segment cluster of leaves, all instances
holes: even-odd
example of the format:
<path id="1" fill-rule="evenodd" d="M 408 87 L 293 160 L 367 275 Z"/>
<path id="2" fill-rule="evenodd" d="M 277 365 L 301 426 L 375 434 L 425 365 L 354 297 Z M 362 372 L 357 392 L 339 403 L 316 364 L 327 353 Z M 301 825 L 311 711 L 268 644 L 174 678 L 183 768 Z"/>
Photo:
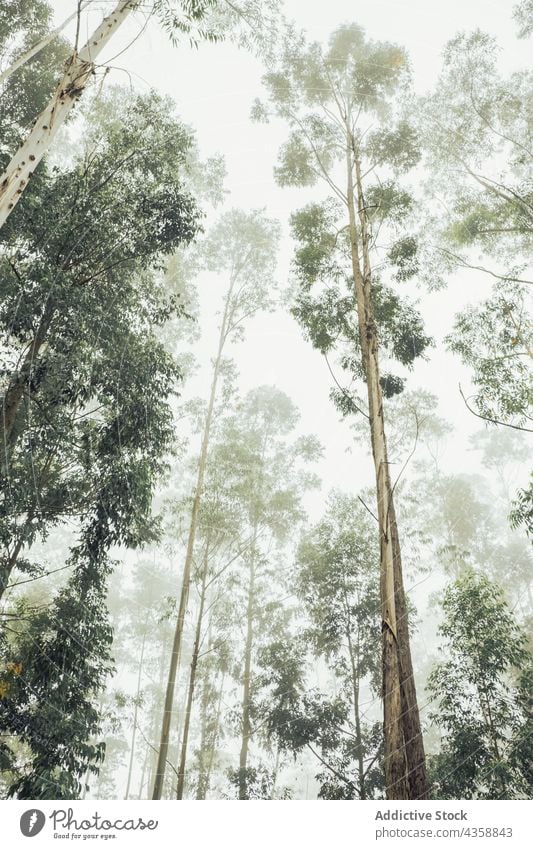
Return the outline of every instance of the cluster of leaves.
<path id="1" fill-rule="evenodd" d="M 15 148 L 21 137 L 41 111 L 53 90 L 59 71 L 69 52 L 68 44 L 58 37 L 50 42 L 30 60 L 26 62 L 0 86 L 0 124 L 2 131 L 0 150 L 2 154 Z M 51 30 L 52 8 L 46 0 L 14 0 L 8 4 L 3 4 L 0 10 L 0 49 L 1 63 L 7 66 L 27 51 Z"/>
<path id="2" fill-rule="evenodd" d="M 502 590 L 486 578 L 470 571 L 446 589 L 443 601 L 445 618 L 440 630 L 447 643 L 443 649 L 447 659 L 437 664 L 428 680 L 428 688 L 436 706 L 431 717 L 445 733 L 440 752 L 432 760 L 433 777 L 438 798 L 529 798 L 531 791 L 532 734 L 531 721 L 531 691 L 532 659 L 526 648 L 526 638 L 505 601 Z"/>
<path id="3" fill-rule="evenodd" d="M 3 545 L 4 584 L 17 563 L 17 552 L 69 518 L 79 530 L 79 540 L 67 561 L 73 573 L 49 604 L 8 633 L 1 647 L 7 663 L 20 658 L 24 671 L 2 701 L 2 725 L 14 738 L 11 793 L 27 798 L 71 798 L 79 794 L 81 776 L 102 761 L 102 745 L 87 742 L 98 733 L 99 712 L 94 703 L 110 669 L 111 634 L 106 611 L 106 580 L 111 567 L 108 552 L 112 546 L 136 547 L 156 538 L 158 529 L 151 515 L 152 494 L 174 439 L 171 400 L 182 373 L 157 336 L 158 327 L 185 311 L 163 275 L 165 258 L 199 231 L 199 211 L 181 178 L 192 143 L 190 132 L 168 111 L 168 103 L 154 95 L 144 97 L 114 93 L 86 138 L 87 148 L 65 169 L 45 167 L 2 231 L 2 307 L 0 319 L 3 330 L 4 418 L 13 413 L 13 431 L 4 433 L 3 495 L 0 526 Z"/>

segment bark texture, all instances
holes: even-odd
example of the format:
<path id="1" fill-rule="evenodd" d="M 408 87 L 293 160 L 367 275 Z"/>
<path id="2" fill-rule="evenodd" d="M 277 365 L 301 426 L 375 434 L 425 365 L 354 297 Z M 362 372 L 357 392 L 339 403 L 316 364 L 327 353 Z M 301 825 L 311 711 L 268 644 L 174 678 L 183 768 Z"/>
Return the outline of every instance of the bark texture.
<path id="1" fill-rule="evenodd" d="M 362 363 L 367 387 L 369 424 L 376 482 L 377 512 L 380 540 L 380 586 L 382 629 L 382 654 L 384 719 L 385 773 L 387 799 L 427 798 L 428 793 L 423 746 L 410 651 L 406 605 L 403 587 L 400 546 L 394 508 L 385 430 L 379 360 L 379 342 L 373 307 L 370 243 L 360 165 L 354 140 L 347 124 L 347 142 L 346 157 L 348 182 L 347 193 L 352 264 Z"/>

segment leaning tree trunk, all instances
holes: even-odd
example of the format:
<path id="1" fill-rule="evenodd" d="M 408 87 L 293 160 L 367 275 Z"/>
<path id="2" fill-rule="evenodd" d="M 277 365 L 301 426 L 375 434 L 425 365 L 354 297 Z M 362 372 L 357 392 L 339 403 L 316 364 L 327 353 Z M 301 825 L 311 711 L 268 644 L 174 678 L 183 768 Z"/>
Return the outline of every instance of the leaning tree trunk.
<path id="1" fill-rule="evenodd" d="M 239 763 L 239 800 L 248 800 L 248 787 L 247 772 L 249 745 L 251 734 L 250 704 L 251 684 L 251 668 L 254 631 L 253 625 L 255 585 L 255 549 L 257 534 L 257 526 L 254 526 L 253 540 L 250 558 L 250 565 L 247 610 L 247 627 L 244 657 L 242 714 L 242 733 Z"/>
<path id="2" fill-rule="evenodd" d="M 377 510 L 380 535 L 380 587 L 382 622 L 382 647 L 386 797 L 399 799 L 414 798 L 410 779 L 414 769 L 418 777 L 421 791 L 416 797 L 426 794 L 425 775 L 425 762 L 414 756 L 413 747 L 419 752 L 421 737 L 409 732 L 408 728 L 420 727 L 413 679 L 406 681 L 406 671 L 409 665 L 410 653 L 404 601 L 401 585 L 401 562 L 399 556 L 399 543 L 391 509 L 393 499 L 385 432 L 379 362 L 379 346 L 373 306 L 368 228 L 358 159 L 352 159 L 353 140 L 348 129 L 347 162 L 349 223 L 353 273 L 362 361 L 367 386 L 371 440 L 376 479 Z M 357 192 L 354 183 L 354 165 L 356 170 Z M 356 216 L 356 202 L 359 216 L 360 233 Z M 363 259 L 363 271 L 361 270 L 360 251 Z"/>
<path id="3" fill-rule="evenodd" d="M 185 714 L 178 774 L 177 792 L 176 797 L 179 800 L 183 800 L 188 742 L 191 716 L 194 697 L 196 678 L 200 649 L 201 633 L 206 596 L 207 575 L 208 563 L 208 545 L 206 545 L 206 549 L 203 567 L 202 582 L 200 594 L 200 603 L 198 611 L 194 643 L 191 661 Z"/>
<path id="4" fill-rule="evenodd" d="M 209 791 L 216 750 L 219 734 L 221 718 L 225 679 L 225 671 L 221 676 L 220 686 L 218 692 L 218 700 L 211 740 L 208 744 L 206 724 L 203 727 L 203 731 L 200 752 L 200 765 L 198 785 L 196 796 L 196 800 L 205 800 Z M 207 700 L 204 704 L 203 709 L 207 711 Z M 208 689 L 204 695 L 208 696 Z M 206 752 L 208 756 L 206 759 Z"/>
<path id="5" fill-rule="evenodd" d="M 138 714 L 140 691 L 146 640 L 146 630 L 143 635 L 140 658 L 139 663 L 137 680 L 136 697 L 134 709 L 133 723 L 129 763 L 126 789 L 125 794 L 125 800 L 129 799 L 135 752 L 136 737 L 138 724 Z"/>
<path id="6" fill-rule="evenodd" d="M 224 312 L 220 330 L 218 349 L 214 366 L 209 400 L 206 416 L 197 473 L 197 478 L 193 500 L 187 547 L 178 612 L 168 676 L 157 766 L 152 798 L 157 799 L 161 798 L 168 753 L 173 703 L 177 672 L 181 650 L 183 630 L 189 595 L 192 566 L 198 521 L 207 463 L 210 435 L 223 351 L 227 336 L 231 301 L 235 278 L 232 276 L 226 297 Z"/>
<path id="7" fill-rule="evenodd" d="M 48 104 L 37 118 L 31 130 L 8 165 L 4 173 L 0 178 L 0 227 L 2 227 L 26 188 L 30 179 L 39 163 L 49 148 L 58 132 L 95 72 L 97 57 L 130 14 L 139 5 L 139 0 L 120 0 L 112 13 L 103 20 L 79 53 L 73 52 L 66 63 L 65 70 Z"/>
<path id="8" fill-rule="evenodd" d="M 352 638 L 351 623 L 348 612 L 348 602 L 345 592 L 345 607 L 348 618 L 348 625 L 346 633 L 350 663 L 352 682 L 354 724 L 356 737 L 357 755 L 357 763 L 359 786 L 358 798 L 365 801 L 366 797 L 364 759 L 364 750 L 362 737 L 360 707 L 360 675 L 359 652 L 359 636 L 357 642 L 357 649 L 354 647 Z"/>

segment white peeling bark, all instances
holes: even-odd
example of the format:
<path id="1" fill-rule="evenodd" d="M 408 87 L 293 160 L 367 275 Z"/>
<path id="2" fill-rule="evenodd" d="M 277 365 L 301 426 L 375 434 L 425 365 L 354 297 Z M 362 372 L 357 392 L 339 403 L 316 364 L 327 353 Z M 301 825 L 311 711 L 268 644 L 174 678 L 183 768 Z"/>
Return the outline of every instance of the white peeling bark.
<path id="1" fill-rule="evenodd" d="M 24 191 L 34 171 L 53 141 L 58 131 L 65 121 L 70 111 L 83 92 L 94 72 L 96 58 L 138 4 L 139 0 L 120 0 L 112 13 L 105 18 L 81 50 L 72 54 L 67 61 L 64 72 L 49 103 L 38 117 L 27 137 L 13 157 L 6 170 L 0 179 L 0 227 L 2 227 Z"/>

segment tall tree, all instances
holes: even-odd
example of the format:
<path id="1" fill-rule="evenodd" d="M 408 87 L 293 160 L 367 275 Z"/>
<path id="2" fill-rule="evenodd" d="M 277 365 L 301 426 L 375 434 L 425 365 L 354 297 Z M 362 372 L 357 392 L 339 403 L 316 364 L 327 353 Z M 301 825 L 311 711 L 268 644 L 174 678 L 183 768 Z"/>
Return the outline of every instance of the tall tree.
<path id="1" fill-rule="evenodd" d="M 368 41 L 360 27 L 351 24 L 333 32 L 326 50 L 317 43 L 307 45 L 301 36 L 287 38 L 277 68 L 264 77 L 274 111 L 291 125 L 291 135 L 282 148 L 276 174 L 280 185 L 312 185 L 321 178 L 333 195 L 323 203 L 313 203 L 293 217 L 293 228 L 298 244 L 295 265 L 299 289 L 293 311 L 316 348 L 327 354 L 343 340 L 346 348 L 342 361 L 353 377 L 364 379 L 369 407 L 364 413 L 368 420 L 374 462 L 379 526 L 383 646 L 383 683 L 386 785 L 389 798 L 424 798 L 428 793 L 423 745 L 410 650 L 399 541 L 384 424 L 383 397 L 402 390 L 403 379 L 382 371 L 381 356 L 388 354 L 408 368 L 429 344 L 418 313 L 382 281 L 377 266 L 396 266 L 396 281 L 403 282 L 418 271 L 417 241 L 405 228 L 395 240 L 395 226 L 403 221 L 412 204 L 411 196 L 392 179 L 412 167 L 420 158 L 416 134 L 402 113 L 401 95 L 409 81 L 405 51 L 393 44 Z M 364 405 L 342 388 L 337 400 L 351 413 Z M 376 237 L 388 229 L 389 249 L 380 255 Z M 268 111 L 257 102 L 254 117 L 264 118 Z"/>
<path id="2" fill-rule="evenodd" d="M 316 477 L 304 468 L 320 454 L 320 447 L 315 437 L 297 437 L 293 435 L 299 415 L 290 398 L 274 387 L 264 386 L 249 392 L 224 424 L 213 460 L 218 469 L 223 471 L 234 498 L 241 506 L 245 536 L 250 542 L 240 561 L 240 573 L 233 585 L 233 606 L 243 634 L 242 643 L 236 650 L 242 655 L 234 660 L 241 694 L 239 707 L 235 711 L 235 726 L 240 742 L 239 767 L 230 773 L 240 800 L 250 799 L 251 782 L 255 768 L 250 766 L 250 747 L 256 736 L 254 713 L 255 669 L 257 655 L 261 647 L 272 639 L 289 614 L 277 600 L 289 590 L 283 575 L 284 554 L 276 551 L 288 538 L 289 533 L 303 517 L 301 498 L 306 489 L 316 485 Z"/>
<path id="3" fill-rule="evenodd" d="M 160 272 L 165 256 L 193 237 L 198 227 L 198 210 L 178 175 L 184 170 L 191 139 L 185 128 L 168 113 L 168 103 L 157 98 L 134 98 L 113 103 L 125 123 L 103 122 L 102 132 L 93 137 L 95 148 L 83 153 L 67 170 L 44 172 L 32 189 L 32 208 L 21 207 L 3 231 L 1 320 L 6 340 L 3 353 L 4 392 L 1 399 L 2 435 L 1 480 L 3 497 L 0 512 L 2 533 L 1 596 L 15 565 L 23 566 L 22 550 L 66 515 L 83 515 L 91 498 L 91 482 L 86 473 L 92 452 L 100 442 L 102 416 L 115 417 L 114 410 L 130 410 L 129 429 L 142 414 L 142 404 L 155 400 L 167 381 L 179 378 L 180 370 L 150 329 L 183 312 L 177 292 L 169 290 Z M 165 378 L 161 386 L 144 376 L 153 370 Z M 94 228 L 106 216 L 109 224 L 96 235 Z M 108 309 L 119 299 L 122 311 Z M 118 149 L 126 158 L 117 165 Z"/>
<path id="4" fill-rule="evenodd" d="M 171 655 L 159 749 L 158 765 L 153 792 L 154 800 L 161 797 L 167 759 L 176 677 L 180 656 L 182 637 L 188 602 L 198 520 L 208 462 L 209 444 L 221 367 L 225 348 L 230 339 L 242 336 L 245 322 L 259 310 L 268 308 L 272 301 L 277 244 L 279 236 L 278 224 L 258 212 L 246 213 L 235 210 L 225 214 L 214 228 L 206 242 L 204 255 L 207 269 L 227 274 L 227 288 L 224 296 L 217 348 L 212 370 L 210 392 L 202 431 L 201 444 L 191 508 L 191 514 L 173 649 Z"/>

